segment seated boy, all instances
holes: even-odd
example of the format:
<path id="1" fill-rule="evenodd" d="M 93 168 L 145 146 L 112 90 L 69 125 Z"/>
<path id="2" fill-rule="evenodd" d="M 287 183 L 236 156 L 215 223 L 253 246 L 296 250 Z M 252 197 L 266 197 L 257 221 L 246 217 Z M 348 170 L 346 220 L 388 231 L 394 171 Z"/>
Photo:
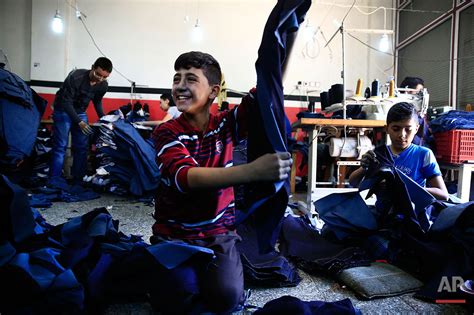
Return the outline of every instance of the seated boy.
<path id="1" fill-rule="evenodd" d="M 408 176 L 433 195 L 436 199 L 443 200 L 448 200 L 448 194 L 447 189 L 441 175 L 440 169 L 433 152 L 429 149 L 412 143 L 419 127 L 417 109 L 411 104 L 403 102 L 398 103 L 391 107 L 387 115 L 387 124 L 386 131 L 390 137 L 391 143 L 388 147 L 393 159 L 396 168 Z M 370 166 L 378 163 L 376 155 L 372 150 L 362 156 L 361 163 L 361 167 L 356 170 L 350 175 L 349 180 L 352 186 L 358 186 Z"/>
<path id="2" fill-rule="evenodd" d="M 219 92 L 221 79 L 221 70 L 217 61 L 209 54 L 194 51 L 180 55 L 173 66 L 176 72 L 173 78 L 172 95 L 177 107 L 183 114 L 178 118 L 164 123 L 155 129 L 153 136 L 157 153 L 156 160 L 161 172 L 161 181 L 156 194 L 152 244 L 164 240 L 182 240 L 193 245 L 204 246 L 214 250 L 216 257 L 204 272 L 198 274 L 198 280 L 200 295 L 207 310 L 215 312 L 229 312 L 236 307 L 243 297 L 243 272 L 239 254 L 234 243 L 240 238 L 233 229 L 235 221 L 234 194 L 232 186 L 257 181 L 279 181 L 287 178 L 292 164 L 290 154 L 286 152 L 265 155 L 248 164 L 233 166 L 232 159 L 232 147 L 245 133 L 245 117 L 248 105 L 252 104 L 251 95 L 244 98 L 241 104 L 230 111 L 219 112 L 215 115 L 210 113 L 210 106 Z M 169 297 L 164 297 L 160 303 L 176 303 L 171 293 Z"/>

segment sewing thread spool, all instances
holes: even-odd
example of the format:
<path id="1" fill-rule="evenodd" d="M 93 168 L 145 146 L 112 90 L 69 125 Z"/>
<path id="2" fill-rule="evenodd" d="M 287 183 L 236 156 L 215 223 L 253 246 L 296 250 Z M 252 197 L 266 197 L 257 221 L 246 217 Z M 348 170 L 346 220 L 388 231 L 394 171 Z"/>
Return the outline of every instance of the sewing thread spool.
<path id="1" fill-rule="evenodd" d="M 325 110 L 329 105 L 330 107 L 329 100 L 329 93 L 325 91 L 326 92 L 321 92 L 320 94 L 321 110 Z"/>
<path id="2" fill-rule="evenodd" d="M 365 91 L 364 96 L 366 99 L 370 98 L 371 94 L 371 92 L 370 87 L 367 87 Z"/>
<path id="3" fill-rule="evenodd" d="M 371 88 L 371 97 L 378 97 L 380 92 L 380 84 L 378 80 L 379 79 L 375 79 L 372 83 Z"/>
<path id="4" fill-rule="evenodd" d="M 391 98 L 393 98 L 395 95 L 395 84 L 393 78 L 391 81 L 390 79 L 389 86 L 389 93 L 388 97 Z"/>
<path id="5" fill-rule="evenodd" d="M 362 87 L 363 81 L 360 79 L 359 78 L 357 82 L 355 96 L 357 97 L 361 97 L 362 95 Z"/>

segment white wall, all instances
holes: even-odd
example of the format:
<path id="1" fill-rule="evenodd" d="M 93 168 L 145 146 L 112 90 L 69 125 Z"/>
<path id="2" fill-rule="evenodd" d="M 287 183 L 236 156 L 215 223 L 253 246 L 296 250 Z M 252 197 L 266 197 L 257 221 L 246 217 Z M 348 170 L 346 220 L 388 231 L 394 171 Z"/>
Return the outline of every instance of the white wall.
<path id="1" fill-rule="evenodd" d="M 96 0 L 77 0 L 79 7 L 87 16 L 85 22 L 99 47 L 113 62 L 116 69 L 137 83 L 156 88 L 170 88 L 173 71 L 173 62 L 180 53 L 191 50 L 200 50 L 212 53 L 221 64 L 229 88 L 244 91 L 255 85 L 256 78 L 254 65 L 265 22 L 276 1 L 270 0 Z M 57 6 L 57 0 L 32 0 L 31 35 L 31 79 L 55 81 L 61 81 L 73 67 L 88 68 L 100 54 L 80 21 L 76 19 L 74 10 L 68 4 L 74 1 L 59 0 L 60 10 L 65 19 L 65 31 L 61 36 L 51 32 L 51 21 Z M 341 35 L 337 35 L 328 48 L 323 48 L 325 41 L 318 32 L 315 42 L 305 47 L 308 41 L 302 29 L 295 44 L 284 82 L 286 94 L 302 94 L 295 87 L 297 81 L 306 81 L 319 86 L 312 86 L 307 89 L 328 89 L 333 83 L 340 83 L 341 59 Z M 373 51 L 347 36 L 346 41 L 346 57 L 347 87 L 353 89 L 358 78 L 363 78 L 366 86 L 375 78 L 383 80 L 393 73 L 393 69 L 383 72 L 392 65 L 392 57 Z M 352 0 L 314 1 L 307 16 L 310 26 L 320 26 L 327 40 L 336 30 L 333 20 L 341 21 L 349 7 L 340 6 L 352 4 Z M 383 10 L 370 15 L 363 15 L 353 8 L 345 23 L 346 28 L 383 28 Z M 200 19 L 204 37 L 201 42 L 192 42 L 191 35 L 196 18 Z M 392 6 L 393 0 L 358 0 L 357 5 Z M 353 34 L 362 40 L 377 47 L 380 35 Z M 110 78 L 111 85 L 128 86 L 128 82 L 115 71 Z M 387 11 L 387 29 L 393 29 L 391 11 Z M 18 1 L 8 0 L 6 6 L 19 6 Z M 19 20 L 24 30 L 28 22 Z M 189 15 L 189 21 L 184 23 L 185 15 Z M 9 53 L 10 59 L 19 52 Z M 361 8 L 367 12 L 373 9 Z M 28 3 L 23 0 L 19 3 Z"/>
<path id="2" fill-rule="evenodd" d="M 25 80 L 30 80 L 31 41 L 31 12 L 32 0 L 0 0 L 0 48 L 7 57 L 11 70 Z M 0 61 L 4 62 L 4 58 L 0 53 Z"/>

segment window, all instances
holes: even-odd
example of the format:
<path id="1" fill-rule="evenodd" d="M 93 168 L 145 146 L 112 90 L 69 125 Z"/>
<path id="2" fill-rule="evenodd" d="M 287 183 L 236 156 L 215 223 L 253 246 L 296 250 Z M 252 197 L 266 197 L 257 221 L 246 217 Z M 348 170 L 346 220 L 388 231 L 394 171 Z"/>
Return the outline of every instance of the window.
<path id="1" fill-rule="evenodd" d="M 459 25 L 458 50 L 457 85 L 457 109 L 464 110 L 467 103 L 474 105 L 474 28 L 474 6 L 470 6 L 470 7 L 460 12 Z"/>
<path id="2" fill-rule="evenodd" d="M 430 106 L 433 107 L 449 105 L 450 54 L 451 44 L 451 18 L 444 22 L 406 46 L 400 49 L 398 55 L 398 72 L 397 79 L 399 85 L 406 76 L 414 76 L 423 78 L 425 82 L 425 86 L 430 94 Z"/>
<path id="3" fill-rule="evenodd" d="M 453 0 L 444 0 L 440 1 L 426 0 L 413 0 L 406 5 L 406 6 L 402 8 L 399 14 L 399 33 L 398 42 L 400 43 L 431 22 L 451 9 L 453 5 Z M 407 10 L 435 11 L 433 12 L 427 12 L 405 11 Z"/>

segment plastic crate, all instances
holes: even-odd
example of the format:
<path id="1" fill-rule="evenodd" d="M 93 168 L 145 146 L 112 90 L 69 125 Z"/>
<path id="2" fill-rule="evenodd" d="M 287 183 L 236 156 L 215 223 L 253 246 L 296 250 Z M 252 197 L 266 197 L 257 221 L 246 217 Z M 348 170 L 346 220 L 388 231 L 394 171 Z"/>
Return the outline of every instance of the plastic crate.
<path id="1" fill-rule="evenodd" d="M 438 161 L 447 163 L 460 164 L 466 162 L 474 162 L 474 130 L 451 130 L 444 132 L 434 134 L 436 149 L 436 153 L 435 155 Z"/>

